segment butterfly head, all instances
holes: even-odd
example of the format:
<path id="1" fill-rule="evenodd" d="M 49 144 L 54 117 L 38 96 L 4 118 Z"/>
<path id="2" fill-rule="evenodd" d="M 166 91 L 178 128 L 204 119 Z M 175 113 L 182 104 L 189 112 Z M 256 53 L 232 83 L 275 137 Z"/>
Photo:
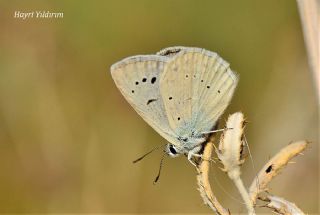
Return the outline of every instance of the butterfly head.
<path id="1" fill-rule="evenodd" d="M 168 143 L 166 147 L 165 152 L 171 157 L 177 157 L 184 152 L 180 150 L 180 148 L 172 144 Z"/>
<path id="2" fill-rule="evenodd" d="M 193 134 L 185 136 L 179 136 L 177 139 L 177 143 L 175 144 L 168 143 L 165 151 L 170 157 L 176 157 L 180 155 L 181 154 L 187 154 L 187 153 L 203 143 L 206 139 L 204 135 L 198 136 Z"/>

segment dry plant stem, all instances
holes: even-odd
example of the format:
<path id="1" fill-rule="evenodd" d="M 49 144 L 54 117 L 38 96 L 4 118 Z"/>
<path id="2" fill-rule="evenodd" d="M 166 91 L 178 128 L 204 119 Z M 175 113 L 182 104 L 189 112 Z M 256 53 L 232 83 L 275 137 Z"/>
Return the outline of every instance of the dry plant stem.
<path id="1" fill-rule="evenodd" d="M 267 195 L 267 197 L 260 199 L 267 202 L 267 204 L 268 205 L 264 206 L 272 209 L 276 212 L 281 214 L 290 215 L 294 215 L 298 214 L 300 215 L 304 215 L 303 211 L 297 207 L 294 203 L 288 201 L 280 197 L 275 196 L 271 195 Z"/>
<path id="2" fill-rule="evenodd" d="M 233 129 L 228 129 L 224 131 L 220 138 L 219 148 L 216 152 L 224 167 L 223 170 L 228 174 L 229 178 L 233 181 L 239 192 L 241 196 L 244 201 L 249 214 L 251 215 L 255 214 L 253 204 L 240 176 L 241 174 L 240 167 L 244 161 L 243 154 L 243 146 L 244 148 L 243 136 L 245 124 L 244 115 L 240 112 L 236 112 L 228 117 L 226 124 L 226 128 L 231 128 Z"/>
<path id="3" fill-rule="evenodd" d="M 320 23 L 319 18 L 320 4 L 319 0 L 297 0 L 299 10 L 303 29 L 304 37 L 305 42 L 308 55 L 309 64 L 312 72 L 313 72 L 316 83 L 318 95 L 319 97 L 320 83 L 320 62 L 319 49 L 320 51 L 319 35 Z"/>
<path id="4" fill-rule="evenodd" d="M 292 143 L 283 148 L 283 149 L 268 161 L 265 165 L 260 171 L 257 176 L 252 183 L 249 190 L 251 201 L 252 199 L 252 201 L 254 205 L 259 194 L 259 193 L 264 192 L 267 188 L 268 183 L 272 180 L 272 178 L 278 175 L 279 171 L 288 164 L 289 160 L 298 155 L 307 147 L 308 143 L 307 141 L 297 141 L 299 142 Z"/>
<path id="5" fill-rule="evenodd" d="M 248 192 L 245 187 L 240 177 L 239 175 L 239 177 L 232 179 L 237 188 L 241 195 L 243 200 L 245 201 L 245 204 L 247 208 L 248 212 L 248 214 L 252 215 L 255 214 L 255 213 L 252 202 L 248 193 Z"/>
<path id="6" fill-rule="evenodd" d="M 202 160 L 197 169 L 198 173 L 197 178 L 198 185 L 201 196 L 203 199 L 204 203 L 208 205 L 216 214 L 223 215 L 229 215 L 229 212 L 219 203 L 212 190 L 210 185 L 209 180 L 210 159 L 200 159 Z M 209 142 L 206 145 L 204 149 L 203 156 L 205 158 L 211 158 L 211 156 L 213 148 L 213 138 L 210 138 Z"/>

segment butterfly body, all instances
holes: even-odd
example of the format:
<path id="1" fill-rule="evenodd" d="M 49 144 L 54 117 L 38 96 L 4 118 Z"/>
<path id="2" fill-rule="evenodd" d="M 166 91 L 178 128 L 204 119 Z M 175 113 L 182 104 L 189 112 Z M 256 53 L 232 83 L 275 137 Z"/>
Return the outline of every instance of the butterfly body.
<path id="1" fill-rule="evenodd" d="M 168 154 L 188 154 L 188 157 L 199 152 L 201 143 L 203 143 L 221 115 L 230 102 L 238 81 L 238 76 L 229 68 L 229 64 L 215 53 L 200 48 L 178 47 L 170 47 L 160 51 L 154 55 L 140 55 L 126 58 L 111 66 L 111 74 L 117 86 L 126 99 L 143 119 L 170 143 L 167 148 Z"/>

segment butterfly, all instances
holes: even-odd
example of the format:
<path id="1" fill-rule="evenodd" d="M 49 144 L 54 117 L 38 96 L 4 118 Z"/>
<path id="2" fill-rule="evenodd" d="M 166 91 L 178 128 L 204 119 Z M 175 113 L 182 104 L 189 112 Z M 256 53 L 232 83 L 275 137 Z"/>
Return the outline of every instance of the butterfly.
<path id="1" fill-rule="evenodd" d="M 230 102 L 238 82 L 238 76 L 229 68 L 229 64 L 225 61 L 216 53 L 200 48 L 176 46 L 164 49 L 153 55 L 139 55 L 126 58 L 116 63 L 111 66 L 111 75 L 116 85 L 127 101 L 144 120 L 168 142 L 165 152 L 173 158 L 181 154 L 186 154 L 190 163 L 193 156 L 199 156 L 202 145 L 206 140 L 209 133 L 211 133 L 218 120 Z"/>

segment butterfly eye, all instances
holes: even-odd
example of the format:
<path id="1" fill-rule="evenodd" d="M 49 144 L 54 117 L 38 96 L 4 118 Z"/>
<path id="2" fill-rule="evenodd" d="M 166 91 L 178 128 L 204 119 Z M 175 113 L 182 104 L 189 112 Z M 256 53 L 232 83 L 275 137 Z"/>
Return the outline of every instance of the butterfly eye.
<path id="1" fill-rule="evenodd" d="M 178 154 L 177 153 L 177 152 L 173 145 L 170 145 L 169 148 L 170 152 L 174 155 Z"/>

